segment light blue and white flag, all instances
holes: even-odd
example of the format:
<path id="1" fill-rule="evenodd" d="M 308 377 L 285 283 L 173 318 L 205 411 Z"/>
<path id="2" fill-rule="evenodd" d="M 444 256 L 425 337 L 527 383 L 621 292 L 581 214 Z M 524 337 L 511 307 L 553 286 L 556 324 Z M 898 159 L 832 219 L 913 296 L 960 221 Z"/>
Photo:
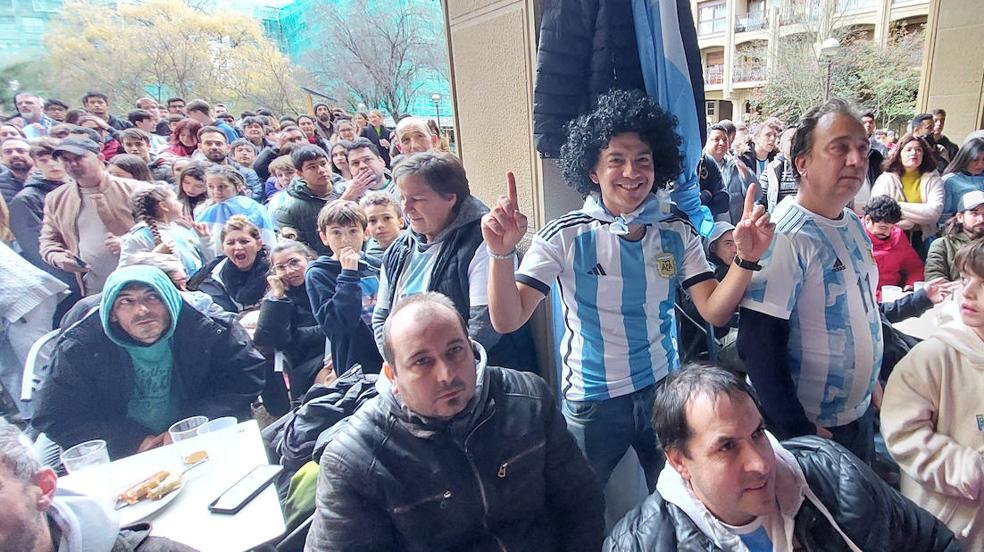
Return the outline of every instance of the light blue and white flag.
<path id="1" fill-rule="evenodd" d="M 696 30 L 688 0 L 632 0 L 633 14 L 642 70 L 647 92 L 663 109 L 676 117 L 678 121 L 677 133 L 682 137 L 681 152 L 684 159 L 683 169 L 670 196 L 680 210 L 686 213 L 701 235 L 707 236 L 713 227 L 713 219 L 708 208 L 701 205 L 698 177 L 698 166 L 702 158 L 706 121 L 704 110 L 704 86 Z"/>

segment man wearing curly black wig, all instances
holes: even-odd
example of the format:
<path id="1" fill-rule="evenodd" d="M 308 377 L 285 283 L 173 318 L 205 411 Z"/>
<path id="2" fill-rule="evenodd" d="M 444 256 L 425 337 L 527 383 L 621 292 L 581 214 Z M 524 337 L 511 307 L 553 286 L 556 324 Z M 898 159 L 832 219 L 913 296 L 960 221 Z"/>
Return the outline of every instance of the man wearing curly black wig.
<path id="1" fill-rule="evenodd" d="M 733 234 L 739 252 L 724 280 L 718 284 L 706 260 L 700 237 L 686 218 L 670 205 L 667 186 L 681 172 L 680 138 L 674 131 L 677 121 L 639 91 L 613 91 L 599 98 L 595 110 L 571 122 L 568 141 L 561 151 L 566 182 L 587 197 L 583 207 L 548 223 L 537 233 L 516 274 L 513 270 L 514 249 L 527 230 L 527 218 L 517 210 L 515 179 L 508 174 L 508 192 L 483 220 L 483 233 L 490 256 L 489 303 L 492 324 L 498 332 L 512 331 L 527 321 L 554 281 L 558 282 L 566 330 L 560 347 L 563 358 L 563 410 L 569 426 L 603 486 L 629 445 L 636 450 L 652 490 L 663 461 L 650 420 L 655 389 L 664 378 L 679 367 L 674 312 L 675 287 L 682 285 L 690 294 L 701 315 L 712 324 L 723 325 L 731 318 L 759 260 L 771 241 L 773 228 L 763 207 L 754 205 L 754 186 L 749 189 L 743 217 Z"/>

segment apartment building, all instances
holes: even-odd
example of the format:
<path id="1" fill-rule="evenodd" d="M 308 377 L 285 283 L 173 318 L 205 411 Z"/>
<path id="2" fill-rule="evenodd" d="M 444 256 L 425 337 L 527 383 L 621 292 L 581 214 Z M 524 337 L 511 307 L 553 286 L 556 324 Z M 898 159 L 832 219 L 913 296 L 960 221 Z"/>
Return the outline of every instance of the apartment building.
<path id="1" fill-rule="evenodd" d="M 785 37 L 804 32 L 810 23 L 827 24 L 834 28 L 861 34 L 883 43 L 889 38 L 891 28 L 901 25 L 909 28 L 926 24 L 931 0 L 691 0 L 703 65 L 708 122 L 727 118 L 743 122 L 751 112 L 749 101 L 755 92 L 766 84 L 770 65 L 769 54 L 774 51 L 774 44 Z"/>

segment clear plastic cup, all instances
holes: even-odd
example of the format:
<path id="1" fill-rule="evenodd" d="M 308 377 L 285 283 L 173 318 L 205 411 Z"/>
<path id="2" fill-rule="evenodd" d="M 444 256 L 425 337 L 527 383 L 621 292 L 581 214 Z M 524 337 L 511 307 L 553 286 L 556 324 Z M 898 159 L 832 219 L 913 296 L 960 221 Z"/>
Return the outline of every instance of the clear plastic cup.
<path id="1" fill-rule="evenodd" d="M 237 418 L 230 416 L 226 416 L 207 422 L 208 433 L 214 433 L 218 431 L 234 427 L 238 424 Z"/>
<path id="2" fill-rule="evenodd" d="M 208 457 L 203 443 L 190 443 L 185 442 L 197 436 L 208 433 L 208 416 L 194 416 L 175 423 L 169 428 L 168 432 L 183 463 L 190 466 Z"/>
<path id="3" fill-rule="evenodd" d="M 66 469 L 70 473 L 76 473 L 90 467 L 102 465 L 108 465 L 110 462 L 106 441 L 102 440 L 91 440 L 74 446 L 61 453 L 61 460 Z"/>
<path id="4" fill-rule="evenodd" d="M 881 289 L 881 299 L 883 303 L 888 303 L 893 302 L 902 297 L 903 293 L 903 289 L 898 286 L 883 286 Z"/>

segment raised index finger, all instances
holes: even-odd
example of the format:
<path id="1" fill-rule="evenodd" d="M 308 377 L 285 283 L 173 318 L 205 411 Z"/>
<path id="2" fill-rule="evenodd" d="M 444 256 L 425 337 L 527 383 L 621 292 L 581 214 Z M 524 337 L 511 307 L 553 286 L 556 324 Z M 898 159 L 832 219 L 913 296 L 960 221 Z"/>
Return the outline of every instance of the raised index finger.
<path id="1" fill-rule="evenodd" d="M 513 210 L 518 210 L 516 182 L 513 172 L 509 171 L 507 173 L 507 200 L 509 201 L 510 205 Z"/>
<path id="2" fill-rule="evenodd" d="M 743 210 L 742 219 L 745 219 L 749 217 L 753 211 L 755 206 L 755 198 L 758 192 L 758 183 L 752 183 L 748 188 L 746 193 Z"/>

